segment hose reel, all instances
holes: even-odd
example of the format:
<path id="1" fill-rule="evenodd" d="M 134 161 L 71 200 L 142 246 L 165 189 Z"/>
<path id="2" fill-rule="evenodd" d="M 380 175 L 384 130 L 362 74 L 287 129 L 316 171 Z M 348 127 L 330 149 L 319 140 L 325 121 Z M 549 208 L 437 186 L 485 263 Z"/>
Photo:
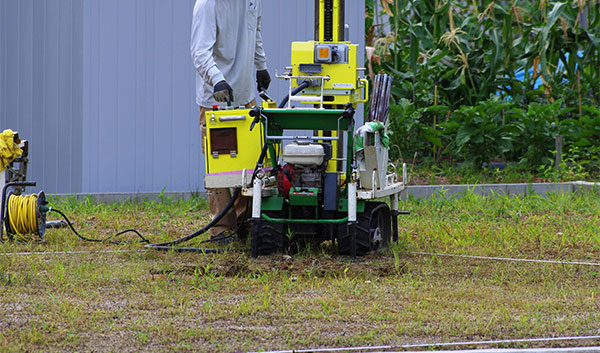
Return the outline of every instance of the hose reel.
<path id="1" fill-rule="evenodd" d="M 0 214 L 0 242 L 4 242 L 3 232 L 6 227 L 7 238 L 13 239 L 15 235 L 24 240 L 28 240 L 25 235 L 37 235 L 40 239 L 44 239 L 46 227 L 46 214 L 50 209 L 47 205 L 45 194 L 43 191 L 38 194 L 22 195 L 12 192 L 7 195 L 6 192 L 8 188 L 35 186 L 36 182 L 15 182 L 11 183 L 7 183 L 2 190 L 2 196 Z"/>
<path id="2" fill-rule="evenodd" d="M 57 209 L 49 207 L 45 195 L 43 191 L 38 194 L 22 195 L 18 195 L 20 188 L 36 186 L 36 182 L 12 182 L 4 185 L 2 192 L 2 196 L 0 210 L 0 242 L 4 242 L 3 232 L 6 226 L 7 239 L 14 239 L 15 234 L 21 239 L 27 241 L 26 235 L 36 235 L 43 240 L 45 236 L 46 228 L 62 227 L 51 222 L 46 224 L 46 214 L 49 212 L 55 212 L 61 215 L 65 221 L 64 226 L 69 226 L 72 231 L 82 240 L 100 243 L 125 244 L 128 242 L 113 240 L 118 236 L 131 232 L 136 234 L 142 243 L 151 243 L 135 229 L 127 229 L 111 236 L 105 239 L 97 239 L 85 237 L 77 232 L 68 218 L 64 213 Z M 6 195 L 7 189 L 11 187 L 17 192 Z"/>
<path id="3" fill-rule="evenodd" d="M 8 236 L 17 235 L 22 239 L 27 240 L 24 236 L 28 234 L 38 235 L 42 240 L 45 234 L 46 216 L 45 208 L 46 200 L 43 190 L 40 194 L 34 194 L 22 196 L 11 193 L 7 196 L 7 207 L 4 222 Z"/>

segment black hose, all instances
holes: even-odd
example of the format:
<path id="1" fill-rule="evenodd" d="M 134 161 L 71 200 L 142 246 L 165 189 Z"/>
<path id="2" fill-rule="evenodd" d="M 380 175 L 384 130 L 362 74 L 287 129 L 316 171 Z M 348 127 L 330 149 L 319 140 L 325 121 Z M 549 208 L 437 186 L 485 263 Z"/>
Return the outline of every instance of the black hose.
<path id="1" fill-rule="evenodd" d="M 198 231 L 184 237 L 172 241 L 160 243 L 148 244 L 144 247 L 147 248 L 157 250 L 183 252 L 198 252 L 206 254 L 213 254 L 225 252 L 226 249 L 191 248 L 180 248 L 172 246 L 192 239 L 204 233 L 220 221 L 231 208 L 238 197 L 240 193 L 240 189 L 236 189 L 232 198 L 225 208 L 207 225 Z M 136 234 L 140 238 L 140 242 L 145 243 L 150 243 L 150 241 L 144 237 L 135 229 L 128 229 L 115 234 L 105 239 L 98 239 L 86 237 L 77 232 L 72 223 L 66 215 L 59 210 L 52 208 L 50 212 L 55 212 L 61 215 L 65 220 L 70 228 L 80 239 L 91 242 L 104 243 L 108 243 L 120 245 L 127 244 L 126 242 L 111 240 L 121 235 L 131 232 Z M 218 240 L 225 240 L 231 236 L 228 236 Z M 204 243 L 210 241 L 209 240 L 201 242 Z"/>
<path id="2" fill-rule="evenodd" d="M 198 252 L 208 254 L 221 253 L 227 250 L 223 249 L 189 248 L 183 248 L 175 247 L 173 246 L 190 240 L 199 236 L 207 231 L 219 222 L 227 213 L 233 207 L 234 203 L 241 193 L 241 189 L 237 187 L 231 199 L 224 209 L 208 224 L 204 227 L 196 232 L 181 238 L 168 242 L 149 244 L 144 248 L 165 251 L 188 252 Z M 266 142 L 262 148 L 261 152 L 251 179 L 252 184 L 257 175 L 259 170 L 262 166 L 268 150 L 268 145 Z M 311 81 L 305 80 L 301 85 L 292 92 L 293 96 L 305 88 L 311 86 Z M 234 236 L 232 235 L 218 238 L 219 239 L 210 239 L 202 241 L 201 243 L 226 240 Z M 289 99 L 288 95 L 282 104 L 285 105 Z M 248 199 L 246 206 L 246 214 L 247 214 L 249 203 Z M 240 225 L 236 231 L 236 234 L 241 229 L 242 225 Z"/>
<path id="3" fill-rule="evenodd" d="M 257 176 L 259 169 L 263 166 L 264 162 L 268 149 L 268 143 L 265 143 L 262 148 L 260 153 L 259 158 L 256 164 L 255 169 L 252 175 L 250 184 L 253 185 L 254 181 Z"/>
<path id="4" fill-rule="evenodd" d="M 151 247 L 149 245 L 145 248 L 150 248 L 154 250 L 164 251 L 185 252 L 191 252 L 207 254 L 218 254 L 223 253 L 227 251 L 231 251 L 233 250 L 221 249 L 199 248 L 187 248 L 168 246 L 160 246 L 156 245 Z M 152 245 L 154 244 L 149 244 Z"/>
<path id="5" fill-rule="evenodd" d="M 310 87 L 313 83 L 309 80 L 304 80 L 296 89 L 292 90 L 291 95 L 293 96 L 297 94 L 304 89 Z M 290 96 L 289 93 L 281 102 L 278 108 L 282 109 L 283 107 L 284 109 L 289 100 Z"/>
<path id="6" fill-rule="evenodd" d="M 231 199 L 224 209 L 208 224 L 204 227 L 196 232 L 181 238 L 167 242 L 150 244 L 146 245 L 145 248 L 164 251 L 189 252 L 198 252 L 207 254 L 222 253 L 225 249 L 188 248 L 183 248 L 173 247 L 173 246 L 190 240 L 199 236 L 207 231 L 219 222 L 227 213 L 233 207 L 234 203 L 241 193 L 241 189 L 237 187 Z M 265 143 L 262 148 L 261 152 L 251 179 L 252 184 L 257 175 L 258 171 L 262 165 L 266 156 L 269 144 Z M 202 241 L 201 243 L 226 240 L 232 237 L 232 235 L 228 236 L 225 236 L 218 239 L 210 239 Z M 249 205 L 247 201 L 246 212 L 247 213 Z M 241 224 L 236 231 L 237 232 L 241 229 Z"/>
<path id="7" fill-rule="evenodd" d="M 121 245 L 128 243 L 126 242 L 111 240 L 123 234 L 131 232 L 136 234 L 140 238 L 140 242 L 145 243 L 149 243 L 149 240 L 142 236 L 137 230 L 133 229 L 128 229 L 121 232 L 115 234 L 105 239 L 100 239 L 88 238 L 80 234 L 76 231 L 68 217 L 64 213 L 57 209 L 51 208 L 50 211 L 55 212 L 61 215 L 65 220 L 70 228 L 80 239 L 91 242 L 106 243 Z"/>
<path id="8" fill-rule="evenodd" d="M 210 253 L 218 253 L 224 251 L 223 249 L 212 249 L 190 248 L 177 248 L 173 247 L 173 246 L 190 240 L 199 236 L 207 231 L 219 222 L 228 212 L 232 207 L 235 201 L 239 196 L 242 190 L 238 188 L 235 191 L 231 199 L 224 209 L 208 224 L 201 229 L 193 233 L 178 239 L 171 241 L 161 243 L 157 243 L 145 245 L 145 248 L 158 250 L 169 251 L 169 250 L 180 251 Z"/>

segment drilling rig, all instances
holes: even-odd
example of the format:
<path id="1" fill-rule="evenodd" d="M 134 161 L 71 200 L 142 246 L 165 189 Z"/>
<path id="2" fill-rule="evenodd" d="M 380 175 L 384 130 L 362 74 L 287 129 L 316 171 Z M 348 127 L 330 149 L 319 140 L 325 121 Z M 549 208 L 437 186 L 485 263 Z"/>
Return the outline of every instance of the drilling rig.
<path id="1" fill-rule="evenodd" d="M 354 117 L 358 105 L 369 101 L 369 81 L 360 75 L 366 70 L 359 65 L 359 46 L 348 41 L 348 27 L 345 23 L 345 0 L 315 0 L 315 36 L 313 41 L 293 42 L 291 49 L 291 64 L 278 79 L 286 80 L 289 86 L 287 96 L 278 104 L 265 93 L 261 91 L 262 104 L 251 109 L 215 109 L 206 113 L 207 131 L 205 140 L 206 188 L 241 188 L 241 194 L 251 198 L 250 232 L 253 257 L 289 249 L 296 249 L 329 241 L 337 245 L 338 252 L 354 257 L 388 247 L 389 243 L 398 239 L 399 194 L 406 188 L 406 171 L 403 165 L 400 173 L 388 161 L 389 145 L 386 132 L 391 80 L 387 75 L 377 75 L 373 83 L 374 88 L 366 124 L 357 128 Z"/>

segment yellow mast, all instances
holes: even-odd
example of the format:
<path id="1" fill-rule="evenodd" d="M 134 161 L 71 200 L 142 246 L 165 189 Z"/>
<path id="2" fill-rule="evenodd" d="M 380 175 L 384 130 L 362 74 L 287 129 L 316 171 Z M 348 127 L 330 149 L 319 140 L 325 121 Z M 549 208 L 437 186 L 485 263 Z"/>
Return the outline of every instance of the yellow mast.
<path id="1" fill-rule="evenodd" d="M 344 10 L 345 5 L 344 0 L 315 0 L 315 41 L 320 42 L 344 42 L 345 25 Z"/>

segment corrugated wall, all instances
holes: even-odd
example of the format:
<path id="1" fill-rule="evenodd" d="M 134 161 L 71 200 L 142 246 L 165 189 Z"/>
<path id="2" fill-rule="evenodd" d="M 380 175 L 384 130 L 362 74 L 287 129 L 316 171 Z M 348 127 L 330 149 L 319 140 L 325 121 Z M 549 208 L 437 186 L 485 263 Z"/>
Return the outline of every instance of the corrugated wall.
<path id="1" fill-rule="evenodd" d="M 0 0 L 0 47 L 2 48 L 0 66 L 0 128 L 18 130 L 22 136 L 31 141 L 30 168 L 29 179 L 38 181 L 39 188 L 51 191 L 82 191 L 82 92 L 83 88 L 82 71 L 83 42 L 81 35 L 83 6 L 81 0 Z"/>
<path id="2" fill-rule="evenodd" d="M 84 132 L 83 189 L 87 192 L 121 191 L 125 192 L 158 191 L 164 188 L 170 191 L 201 190 L 202 160 L 200 153 L 200 138 L 197 108 L 194 103 L 194 75 L 189 52 L 190 21 L 194 0 L 165 1 L 161 0 L 87 0 L 84 7 Z"/>
<path id="3" fill-rule="evenodd" d="M 201 153 L 197 108 L 194 103 L 194 74 L 189 53 L 189 37 L 193 0 L 0 0 L 0 124 L 19 130 L 33 142 L 32 160 L 30 176 L 49 192 L 130 192 L 159 191 L 164 188 L 169 191 L 193 191 L 202 189 L 203 163 Z M 264 0 L 263 35 L 271 74 L 282 73 L 290 60 L 290 41 L 295 40 L 310 40 L 313 36 L 313 0 Z M 362 43 L 364 27 L 364 0 L 356 1 L 347 0 L 347 21 L 351 26 L 351 41 Z M 269 93 L 280 99 L 288 91 L 285 82 L 275 81 Z"/>
<path id="4" fill-rule="evenodd" d="M 5 6 L 6 8 L 6 0 L 0 0 L 0 125 L 1 123 L 0 129 L 3 129 L 5 126 L 4 115 L 4 96 L 5 74 L 5 62 L 6 58 L 5 49 L 5 42 L 6 44 L 5 34 L 7 30 L 5 17 L 6 13 Z"/>

